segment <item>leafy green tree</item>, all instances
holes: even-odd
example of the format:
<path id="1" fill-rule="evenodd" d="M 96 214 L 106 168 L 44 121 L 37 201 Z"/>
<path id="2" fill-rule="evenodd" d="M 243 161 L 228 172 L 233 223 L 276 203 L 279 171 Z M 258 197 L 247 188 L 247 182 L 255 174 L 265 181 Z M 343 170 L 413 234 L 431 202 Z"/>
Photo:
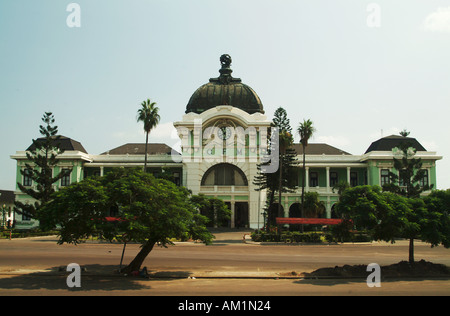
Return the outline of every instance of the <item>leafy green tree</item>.
<path id="1" fill-rule="evenodd" d="M 300 137 L 300 142 L 302 146 L 303 153 L 302 172 L 302 183 L 301 206 L 301 215 L 303 218 L 304 204 L 304 195 L 305 181 L 306 169 L 305 165 L 306 149 L 308 145 L 310 139 L 316 131 L 315 127 L 313 126 L 313 122 L 309 119 L 307 120 L 303 120 L 303 122 L 299 124 L 297 131 L 299 133 Z"/>
<path id="2" fill-rule="evenodd" d="M 346 181 L 342 180 L 343 181 L 340 181 L 332 187 L 332 191 L 333 193 L 337 192 L 339 196 L 343 194 L 342 193 L 347 189 L 350 188 L 350 184 Z"/>
<path id="3" fill-rule="evenodd" d="M 338 202 L 335 206 L 337 213 L 346 221 L 352 221 L 358 230 L 364 230 L 368 231 L 374 240 L 381 240 L 394 242 L 395 238 L 402 236 L 403 230 L 409 223 L 407 219 L 411 211 L 406 198 L 389 192 L 383 192 L 380 186 L 367 186 L 348 187 L 342 194 Z"/>
<path id="4" fill-rule="evenodd" d="M 191 201 L 199 211 L 200 213 L 208 218 L 207 226 L 212 227 L 225 226 L 230 219 L 231 215 L 231 211 L 223 201 L 217 198 L 209 197 L 202 194 L 191 196 Z"/>
<path id="5" fill-rule="evenodd" d="M 61 226 L 59 243 L 79 243 L 89 236 L 95 234 L 111 240 L 118 235 L 125 235 L 128 241 L 141 243 L 141 250 L 123 272 L 127 273 L 139 270 L 143 262 L 156 244 L 165 247 L 172 244 L 172 238 L 201 240 L 206 243 L 210 243 L 214 237 L 206 228 L 207 218 L 199 213 L 196 202 L 188 190 L 163 179 L 156 179 L 153 175 L 144 173 L 139 169 L 118 169 L 102 177 L 95 178 L 89 178 L 65 188 L 54 194 L 52 201 L 45 205 L 46 213 L 52 216 L 54 223 Z M 119 206 L 118 220 L 114 224 L 106 220 L 111 206 Z"/>
<path id="6" fill-rule="evenodd" d="M 357 230 L 367 230 L 373 239 L 395 242 L 395 238 L 409 238 L 409 263 L 414 264 L 414 238 L 430 243 L 432 247 L 441 244 L 446 248 L 450 248 L 450 220 L 449 213 L 450 193 L 436 191 L 424 198 L 410 198 L 390 192 L 384 191 L 378 186 L 358 186 L 344 190 L 335 207 L 338 213 L 344 220 L 343 226 L 352 221 Z"/>
<path id="7" fill-rule="evenodd" d="M 404 233 L 402 237 L 409 239 L 409 262 L 414 264 L 414 239 L 418 239 L 431 244 L 431 248 L 442 244 L 446 248 L 450 248 L 450 225 L 449 204 L 450 194 L 443 193 L 446 191 L 433 191 L 430 195 L 424 198 L 409 198 L 408 201 L 411 208 L 412 212 L 408 214 L 408 220 L 410 224 L 404 229 Z"/>
<path id="8" fill-rule="evenodd" d="M 450 209 L 450 189 L 446 189 L 448 190 L 434 190 L 428 195 L 424 197 L 425 202 L 427 203 L 428 207 L 431 211 L 437 211 L 449 215 Z"/>
<path id="9" fill-rule="evenodd" d="M 26 204 L 19 201 L 15 201 L 15 211 L 19 214 L 23 214 L 31 218 L 38 219 L 41 226 L 45 225 L 41 209 L 44 205 L 50 201 L 51 194 L 55 191 L 53 185 L 55 183 L 71 172 L 71 168 L 65 169 L 58 174 L 54 175 L 52 171 L 59 163 L 57 156 L 62 154 L 65 151 L 61 148 L 59 140 L 61 136 L 57 135 L 58 131 L 58 127 L 54 125 L 55 121 L 54 116 L 51 112 L 45 112 L 42 118 L 44 124 L 39 126 L 40 133 L 43 137 L 32 140 L 31 150 L 26 153 L 28 161 L 25 165 L 25 169 L 20 171 L 24 177 L 30 177 L 32 181 L 35 185 L 31 187 L 25 186 L 21 183 L 17 183 L 20 191 L 35 199 L 35 204 Z"/>
<path id="10" fill-rule="evenodd" d="M 56 226 L 60 226 L 60 237 L 57 244 L 70 243 L 77 244 L 92 236 L 97 236 L 111 240 L 114 236 L 114 232 L 105 228 L 107 212 L 113 203 L 110 198 L 101 178 L 99 177 L 89 177 L 80 182 L 74 183 L 53 193 L 51 201 L 44 207 L 45 211 L 43 215 L 45 225 L 42 229 L 50 229 Z"/>
<path id="11" fill-rule="evenodd" d="M 434 190 L 427 196 L 423 198 L 427 211 L 427 215 L 422 223 L 421 238 L 425 241 L 429 242 L 433 247 L 441 244 L 448 249 L 450 246 L 450 189 L 445 190 Z"/>
<path id="12" fill-rule="evenodd" d="M 141 107 L 138 111 L 137 120 L 139 122 L 143 122 L 144 126 L 144 130 L 146 134 L 145 153 L 144 172 L 146 172 L 147 166 L 147 158 L 148 136 L 151 130 L 155 128 L 159 124 L 160 118 L 159 112 L 159 108 L 157 107 L 155 102 L 151 102 L 149 98 L 141 103 Z"/>

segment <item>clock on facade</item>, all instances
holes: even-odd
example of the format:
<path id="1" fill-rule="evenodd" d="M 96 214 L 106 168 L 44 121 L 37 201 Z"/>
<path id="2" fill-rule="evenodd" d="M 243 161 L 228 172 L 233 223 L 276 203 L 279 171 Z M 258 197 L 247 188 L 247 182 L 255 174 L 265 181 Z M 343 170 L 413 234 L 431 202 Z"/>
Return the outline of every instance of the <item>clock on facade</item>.
<path id="1" fill-rule="evenodd" d="M 231 131 L 230 127 L 220 127 L 218 130 L 218 135 L 220 139 L 225 140 L 229 139 L 231 135 Z"/>

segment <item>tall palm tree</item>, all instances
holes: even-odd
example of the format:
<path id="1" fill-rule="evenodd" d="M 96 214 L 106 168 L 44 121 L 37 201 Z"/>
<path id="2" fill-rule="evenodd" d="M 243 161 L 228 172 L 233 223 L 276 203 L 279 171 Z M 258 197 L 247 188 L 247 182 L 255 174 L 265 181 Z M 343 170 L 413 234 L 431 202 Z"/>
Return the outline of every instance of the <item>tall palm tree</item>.
<path id="1" fill-rule="evenodd" d="M 306 148 L 308 145 L 309 140 L 313 135 L 316 130 L 315 129 L 313 125 L 313 123 L 309 118 L 308 120 L 304 120 L 299 126 L 297 130 L 300 135 L 300 143 L 302 144 L 303 154 L 303 164 L 302 185 L 301 206 L 301 215 L 303 218 L 304 204 L 304 198 L 305 176 L 306 172 L 305 166 L 305 162 Z"/>
<path id="2" fill-rule="evenodd" d="M 155 102 L 151 102 L 149 98 L 141 103 L 141 107 L 137 113 L 137 122 L 144 122 L 144 130 L 146 134 L 145 153 L 144 172 L 146 172 L 147 162 L 147 154 L 148 140 L 148 136 L 151 130 L 157 126 L 160 120 L 160 117 L 158 113 L 159 109 Z"/>

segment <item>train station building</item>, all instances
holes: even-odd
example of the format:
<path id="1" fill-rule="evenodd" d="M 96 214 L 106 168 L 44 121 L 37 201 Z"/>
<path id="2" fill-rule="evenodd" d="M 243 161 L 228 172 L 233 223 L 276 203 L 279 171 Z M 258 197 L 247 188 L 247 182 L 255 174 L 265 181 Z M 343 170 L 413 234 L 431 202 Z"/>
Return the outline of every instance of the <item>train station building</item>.
<path id="1" fill-rule="evenodd" d="M 221 64 L 218 77 L 214 77 L 194 91 L 186 106 L 178 109 L 182 114 L 179 121 L 173 122 L 180 138 L 181 150 L 176 150 L 165 144 L 153 143 L 148 144 L 148 156 L 147 171 L 157 176 L 164 172 L 170 172 L 175 183 L 188 188 L 195 194 L 202 194 L 219 198 L 226 202 L 231 211 L 232 217 L 227 225 L 232 228 L 236 226 L 254 228 L 263 227 L 262 209 L 265 204 L 266 195 L 264 191 L 259 191 L 253 181 L 258 173 L 258 166 L 272 152 L 267 144 L 271 136 L 271 122 L 264 110 L 263 104 L 257 93 L 240 79 L 232 77 L 231 58 L 227 55 L 223 55 L 220 60 Z M 364 185 L 382 185 L 388 181 L 388 172 L 393 170 L 393 159 L 396 154 L 395 150 L 402 141 L 409 141 L 417 151 L 415 157 L 422 159 L 425 176 L 422 184 L 436 184 L 436 161 L 443 158 L 435 152 L 427 151 L 416 139 L 398 135 L 390 135 L 368 144 L 366 152 L 353 154 L 324 143 L 310 143 L 306 149 L 305 192 L 317 192 L 326 209 L 323 217 L 333 218 L 333 206 L 338 200 L 338 194 L 332 190 L 333 186 L 342 181 L 347 181 L 351 186 Z M 103 175 L 117 167 L 139 167 L 144 165 L 145 143 L 128 143 L 99 154 L 88 153 L 79 141 L 63 136 L 61 140 L 61 146 L 65 151 L 59 156 L 60 164 L 52 171 L 57 173 L 66 168 L 72 169 L 71 173 L 55 184 L 57 188 L 66 186 L 90 176 Z M 301 192 L 301 172 L 298 172 L 297 192 L 283 194 L 281 205 L 284 216 L 288 217 L 300 208 Z M 13 154 L 11 158 L 17 160 L 16 181 L 31 188 L 34 184 L 31 178 L 21 173 L 27 161 L 26 151 L 33 150 L 31 146 Z M 16 214 L 16 228 L 30 228 L 37 225 L 35 220 Z M 16 185 L 15 199 L 24 202 L 33 203 L 32 198 L 22 193 Z M 302 147 L 299 143 L 292 145 L 297 156 L 299 171 L 302 167 Z"/>

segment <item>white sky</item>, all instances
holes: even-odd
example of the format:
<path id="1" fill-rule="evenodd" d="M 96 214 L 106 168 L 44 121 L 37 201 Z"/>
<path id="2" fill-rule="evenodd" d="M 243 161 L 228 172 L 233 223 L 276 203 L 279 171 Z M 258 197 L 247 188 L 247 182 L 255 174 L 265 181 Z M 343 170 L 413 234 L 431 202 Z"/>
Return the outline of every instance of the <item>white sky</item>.
<path id="1" fill-rule="evenodd" d="M 286 109 L 294 130 L 303 119 L 311 119 L 318 130 L 312 142 L 325 142 L 353 154 L 363 154 L 372 141 L 407 129 L 428 151 L 435 151 L 444 158 L 437 163 L 438 189 L 450 188 L 449 90 L 450 58 L 450 2 L 433 0 L 362 1 L 346 0 L 271 0 L 227 0 L 158 0 L 96 0 L 72 1 L 80 5 L 81 27 L 68 28 L 66 20 L 70 13 L 65 10 L 71 1 L 1 0 L 0 5 L 0 102 L 2 122 L 0 126 L 0 189 L 15 189 L 15 161 L 9 157 L 18 150 L 25 150 L 39 134 L 40 119 L 45 111 L 53 111 L 61 134 L 81 142 L 89 153 L 98 154 L 126 143 L 145 141 L 142 125 L 136 122 L 136 113 L 142 101 L 148 98 L 158 103 L 162 122 L 150 136 L 150 142 L 163 142 L 173 146 L 177 140 L 171 137 L 172 123 L 181 119 L 191 94 L 210 78 L 218 76 L 220 54 L 231 54 L 233 74 L 258 92 L 270 120 L 279 105 Z M 369 27 L 378 20 L 381 27 Z M 373 7 L 379 8 L 379 21 Z"/>

